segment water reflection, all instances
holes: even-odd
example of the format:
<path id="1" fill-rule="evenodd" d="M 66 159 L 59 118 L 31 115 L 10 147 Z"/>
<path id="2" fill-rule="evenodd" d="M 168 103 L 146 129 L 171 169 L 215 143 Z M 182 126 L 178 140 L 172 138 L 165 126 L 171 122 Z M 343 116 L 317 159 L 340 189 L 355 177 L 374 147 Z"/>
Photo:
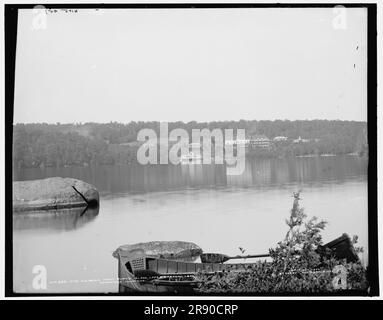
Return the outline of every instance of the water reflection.
<path id="1" fill-rule="evenodd" d="M 16 230 L 37 230 L 35 229 L 67 231 L 78 229 L 96 218 L 99 212 L 99 206 L 95 207 L 78 208 L 44 211 L 36 211 L 17 213 L 13 213 L 13 228 Z"/>
<path id="2" fill-rule="evenodd" d="M 256 186 L 279 185 L 295 182 L 300 183 L 304 183 L 327 181 L 336 181 L 341 182 L 358 177 L 367 177 L 367 159 L 357 157 L 345 156 L 340 157 L 321 157 L 303 158 L 281 159 L 258 159 L 248 160 L 246 164 L 245 171 L 240 175 L 227 176 L 227 185 L 238 186 Z"/>
<path id="3" fill-rule="evenodd" d="M 363 158 L 348 156 L 331 157 L 296 158 L 284 159 L 247 159 L 244 173 L 240 175 L 228 175 L 226 165 L 207 165 L 200 164 L 182 165 L 132 165 L 61 168 L 27 169 L 14 171 L 14 180 L 30 180 L 56 176 L 78 178 L 96 186 L 101 193 L 144 193 L 156 191 L 176 190 L 192 188 L 203 188 L 235 186 L 239 187 L 273 185 L 279 185 L 287 183 L 293 183 L 327 181 L 336 181 L 341 182 L 358 177 L 366 178 L 368 160 Z"/>

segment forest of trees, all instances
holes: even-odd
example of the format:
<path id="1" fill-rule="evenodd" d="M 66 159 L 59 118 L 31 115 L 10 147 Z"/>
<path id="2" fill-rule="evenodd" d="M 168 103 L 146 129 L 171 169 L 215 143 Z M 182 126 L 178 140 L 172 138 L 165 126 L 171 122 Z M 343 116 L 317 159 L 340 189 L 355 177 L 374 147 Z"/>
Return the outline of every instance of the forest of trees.
<path id="1" fill-rule="evenodd" d="M 113 122 L 103 124 L 95 123 L 73 124 L 47 124 L 43 123 L 29 124 L 16 124 L 13 128 L 13 165 L 18 168 L 41 167 L 80 166 L 98 164 L 119 164 L 136 162 L 137 140 L 137 133 L 144 128 L 150 128 L 155 130 L 159 137 L 159 122 L 131 122 L 127 124 Z M 258 154 L 262 156 L 277 156 L 281 157 L 308 154 L 320 154 L 324 153 L 343 154 L 355 152 L 363 156 L 368 153 L 367 138 L 367 126 L 366 122 L 328 120 L 302 120 L 292 121 L 286 120 L 264 121 L 255 121 L 239 120 L 241 121 L 195 122 L 175 122 L 169 123 L 169 131 L 175 128 L 182 128 L 188 131 L 191 138 L 191 129 L 245 129 L 248 136 L 256 134 L 263 134 L 272 139 L 277 136 L 284 136 L 294 139 L 299 137 L 312 140 L 308 143 L 300 144 L 293 144 L 285 142 L 272 144 L 269 150 L 264 150 Z"/>

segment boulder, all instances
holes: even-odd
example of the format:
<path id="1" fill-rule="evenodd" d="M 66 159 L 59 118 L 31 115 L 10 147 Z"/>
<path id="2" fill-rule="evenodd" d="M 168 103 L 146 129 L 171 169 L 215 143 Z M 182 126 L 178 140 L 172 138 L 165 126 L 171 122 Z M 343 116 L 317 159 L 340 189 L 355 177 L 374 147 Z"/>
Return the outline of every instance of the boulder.
<path id="1" fill-rule="evenodd" d="M 54 177 L 45 179 L 25 181 L 13 181 L 13 212 L 23 211 L 44 210 L 54 210 L 66 208 L 85 207 L 89 205 L 94 206 L 98 206 L 99 202 L 99 194 L 95 187 L 92 185 L 77 179 L 69 178 Z"/>
<path id="2" fill-rule="evenodd" d="M 113 257 L 118 258 L 120 254 L 124 256 L 135 255 L 148 255 L 166 259 L 186 259 L 195 257 L 201 254 L 203 251 L 200 247 L 195 244 L 190 242 L 178 241 L 152 241 L 154 242 L 149 242 L 133 244 L 129 245 L 123 245 L 118 248 L 113 252 Z"/>

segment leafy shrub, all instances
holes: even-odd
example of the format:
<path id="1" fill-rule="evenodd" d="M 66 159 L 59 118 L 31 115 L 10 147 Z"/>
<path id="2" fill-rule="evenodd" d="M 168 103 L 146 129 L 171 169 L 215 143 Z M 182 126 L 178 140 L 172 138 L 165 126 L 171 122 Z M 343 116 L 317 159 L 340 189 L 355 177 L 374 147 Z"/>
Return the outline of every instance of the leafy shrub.
<path id="1" fill-rule="evenodd" d="M 317 250 L 322 244 L 321 232 L 326 226 L 326 221 L 320 221 L 315 217 L 308 220 L 303 208 L 299 207 L 300 192 L 293 194 L 294 200 L 289 219 L 285 221 L 289 228 L 284 240 L 278 243 L 276 247 L 269 250 L 272 262 L 259 261 L 244 271 L 229 270 L 219 274 L 209 275 L 200 272 L 197 277 L 202 283 L 198 290 L 203 293 L 249 292 L 254 293 L 314 293 L 335 292 L 339 290 L 366 290 L 368 286 L 366 276 L 366 270 L 360 262 L 349 262 L 335 259 L 331 251 L 323 252 Z M 353 244 L 357 243 L 357 237 L 353 237 Z M 356 248 L 356 252 L 361 252 L 362 248 Z"/>

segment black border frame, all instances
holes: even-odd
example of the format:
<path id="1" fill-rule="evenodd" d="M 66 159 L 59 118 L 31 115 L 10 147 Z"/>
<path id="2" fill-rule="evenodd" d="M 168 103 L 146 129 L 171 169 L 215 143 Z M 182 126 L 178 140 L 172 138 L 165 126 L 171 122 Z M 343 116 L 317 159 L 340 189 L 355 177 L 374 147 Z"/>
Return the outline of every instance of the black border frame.
<path id="1" fill-rule="evenodd" d="M 256 8 L 332 8 L 339 5 L 349 8 L 368 8 L 367 28 L 368 44 L 367 73 L 368 79 L 367 84 L 368 88 L 367 95 L 367 114 L 369 153 L 368 178 L 368 231 L 369 259 L 368 276 L 371 287 L 368 296 L 379 296 L 378 247 L 378 222 L 377 199 L 377 23 L 377 3 L 371 3 L 250 3 L 227 3 L 223 4 L 213 3 L 198 3 L 138 4 L 119 4 L 43 4 L 46 9 L 91 9 L 95 8 L 110 9 L 194 9 Z M 11 213 L 12 209 L 12 147 L 15 70 L 18 14 L 18 9 L 31 9 L 39 4 L 4 4 L 5 30 L 5 283 L 5 297 L 14 297 L 97 296 L 123 296 L 118 293 L 40 293 L 23 294 L 13 292 L 13 239 L 12 234 L 13 226 Z M 301 297 L 307 296 L 311 297 L 320 296 L 366 296 L 366 292 L 354 291 L 344 291 L 337 294 L 321 294 L 317 295 L 295 294 L 268 294 L 264 295 L 256 294 L 221 294 L 226 297 L 246 296 L 259 297 L 264 296 L 271 297 L 275 296 L 279 297 L 290 296 Z M 133 296 L 162 296 L 159 294 L 145 294 L 134 294 Z M 216 294 L 207 296 L 221 296 Z M 197 294 L 192 296 L 205 296 Z"/>

